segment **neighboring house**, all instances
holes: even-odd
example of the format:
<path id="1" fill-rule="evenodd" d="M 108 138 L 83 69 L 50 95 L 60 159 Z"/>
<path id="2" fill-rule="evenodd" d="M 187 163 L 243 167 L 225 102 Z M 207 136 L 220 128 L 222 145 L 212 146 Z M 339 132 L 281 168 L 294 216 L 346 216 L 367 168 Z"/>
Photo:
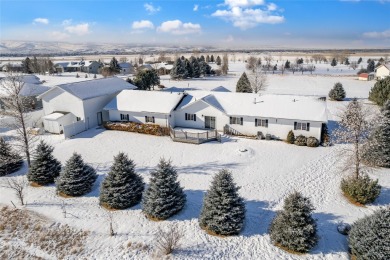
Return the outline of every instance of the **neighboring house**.
<path id="1" fill-rule="evenodd" d="M 220 86 L 212 89 L 211 90 L 211 91 L 218 92 L 232 92 L 226 88 L 222 86 Z"/>
<path id="2" fill-rule="evenodd" d="M 85 61 L 83 60 L 79 62 L 57 63 L 55 66 L 57 71 L 62 72 L 83 72 L 87 73 L 98 74 L 99 73 L 102 66 L 99 62 L 95 61 Z"/>
<path id="3" fill-rule="evenodd" d="M 376 79 L 383 79 L 387 77 L 388 76 L 390 76 L 390 64 L 385 64 L 378 66 L 375 70 L 375 75 Z"/>
<path id="4" fill-rule="evenodd" d="M 95 61 L 82 61 L 81 63 L 80 61 L 81 67 L 81 71 L 87 73 L 98 74 L 100 71 L 100 69 L 102 66 L 99 62 Z"/>
<path id="5" fill-rule="evenodd" d="M 151 64 L 144 64 L 140 66 L 138 66 L 137 70 L 139 71 L 148 70 L 152 70 L 153 68 Z"/>
<path id="6" fill-rule="evenodd" d="M 375 78 L 375 74 L 373 73 L 360 73 L 358 76 L 358 80 L 363 81 L 370 81 L 374 79 Z"/>
<path id="7" fill-rule="evenodd" d="M 185 96 L 183 92 L 178 92 L 174 93 L 168 92 L 146 91 L 133 91 L 125 90 L 120 93 L 105 106 L 104 110 L 108 111 L 110 121 L 128 121 L 140 123 L 150 123 L 157 124 L 164 127 L 167 127 L 175 124 L 175 120 L 173 111 L 183 98 Z"/>
<path id="8" fill-rule="evenodd" d="M 44 114 L 43 121 L 45 130 L 54 133 L 65 133 L 65 137 L 69 136 L 68 131 L 66 134 L 64 130 L 69 130 L 73 135 L 101 124 L 108 119 L 108 115 L 103 111 L 103 107 L 113 99 L 120 91 L 128 89 L 135 89 L 136 87 L 117 77 L 106 78 L 58 85 L 37 97 L 42 99 Z"/>
<path id="9" fill-rule="evenodd" d="M 61 63 L 56 63 L 54 64 L 54 68 L 57 74 L 58 73 L 63 73 L 68 71 L 68 65 L 71 63 L 67 62 L 59 62 Z"/>
<path id="10" fill-rule="evenodd" d="M 40 79 L 34 75 L 24 75 L 22 76 L 18 76 L 23 85 L 21 91 L 19 92 L 19 96 L 23 97 L 23 101 L 31 110 L 40 109 L 42 108 L 42 103 L 40 99 L 39 101 L 36 97 L 50 89 L 50 87 L 40 85 Z M 7 93 L 5 93 L 5 90 L 0 88 L 0 109 L 6 109 L 6 108 L 2 99 L 7 99 Z M 6 77 L 2 79 L 2 84 L 13 84 L 8 81 Z"/>
<path id="11" fill-rule="evenodd" d="M 173 66 L 172 64 L 164 63 L 159 63 L 157 64 L 156 65 L 157 71 L 159 75 L 166 75 L 170 74 L 171 70 L 172 70 Z"/>
<path id="12" fill-rule="evenodd" d="M 5 63 L 7 64 L 2 64 L 1 67 L 1 71 L 6 72 L 20 72 L 24 69 L 23 68 L 21 63 Z"/>
<path id="13" fill-rule="evenodd" d="M 125 75 L 132 74 L 136 73 L 135 72 L 134 66 L 131 63 L 125 62 L 117 64 L 120 66 L 121 70 L 120 74 Z"/>
<path id="14" fill-rule="evenodd" d="M 288 132 L 293 129 L 295 135 L 312 136 L 321 139 L 321 131 L 323 123 L 327 123 L 327 111 L 326 102 L 322 97 L 279 95 L 269 95 L 259 96 L 258 94 L 244 93 L 197 91 L 190 91 L 183 93 L 137 91 L 133 92 L 126 91 L 118 95 L 119 99 L 111 102 L 105 109 L 109 110 L 110 121 L 134 121 L 144 123 L 151 123 L 150 117 L 154 115 L 154 123 L 164 126 L 189 128 L 200 129 L 213 129 L 240 135 L 256 136 L 268 134 L 277 139 L 286 139 Z M 163 116 L 156 117 L 157 113 Z"/>

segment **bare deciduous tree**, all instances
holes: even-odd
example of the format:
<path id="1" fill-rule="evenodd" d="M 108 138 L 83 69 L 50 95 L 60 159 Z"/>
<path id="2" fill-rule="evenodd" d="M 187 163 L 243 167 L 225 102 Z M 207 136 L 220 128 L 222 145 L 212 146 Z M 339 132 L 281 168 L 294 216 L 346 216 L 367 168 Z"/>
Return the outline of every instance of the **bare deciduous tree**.
<path id="1" fill-rule="evenodd" d="M 20 75 L 9 73 L 6 78 L 0 80 L 0 97 L 6 109 L 0 110 L 0 115 L 13 119 L 6 123 L 6 127 L 16 130 L 16 145 L 25 156 L 29 168 L 31 164 L 30 153 L 33 143 L 37 140 L 36 136 L 31 133 L 28 128 L 34 126 L 34 124 L 31 120 L 31 117 L 28 112 L 30 112 L 32 99 L 22 96 L 22 91 L 25 84 Z"/>
<path id="2" fill-rule="evenodd" d="M 228 60 L 228 55 L 229 54 L 225 53 L 222 58 L 221 71 L 223 75 L 227 75 L 229 67 L 228 66 L 229 61 Z"/>
<path id="3" fill-rule="evenodd" d="M 267 70 L 270 70 L 271 64 L 273 60 L 273 56 L 269 53 L 268 54 L 264 56 L 264 59 L 266 63 L 266 66 Z"/>
<path id="4" fill-rule="evenodd" d="M 9 178 L 6 179 L 8 180 L 4 180 L 1 186 L 0 187 L 1 187 L 13 190 L 19 201 L 22 206 L 25 205 L 25 200 L 24 200 L 26 193 L 26 189 L 28 185 L 28 181 L 26 177 L 24 175 L 23 177 Z"/>
<path id="5" fill-rule="evenodd" d="M 357 61 L 354 61 L 350 62 L 350 66 L 349 64 L 350 68 L 352 68 L 354 71 L 357 67 L 358 69 L 358 65 Z"/>
<path id="6" fill-rule="evenodd" d="M 260 91 L 261 91 L 265 90 L 268 85 L 268 81 L 267 76 L 263 70 L 262 69 L 260 65 L 259 65 L 255 67 L 253 71 L 250 75 L 249 78 L 251 85 L 251 86 L 253 93 L 257 93 Z"/>
<path id="7" fill-rule="evenodd" d="M 113 216 L 112 212 L 108 212 L 107 214 L 107 218 L 109 225 L 109 235 L 111 236 L 115 236 L 115 233 L 113 227 Z"/>
<path id="8" fill-rule="evenodd" d="M 351 170 L 354 174 L 356 178 L 360 178 L 360 173 L 363 168 L 362 159 L 364 152 L 363 148 L 369 141 L 370 132 L 372 131 L 372 125 L 369 119 L 370 114 L 368 110 L 364 108 L 362 103 L 355 99 L 347 105 L 342 111 L 340 116 L 341 120 L 337 129 L 332 134 L 337 142 L 352 144 L 352 146 L 347 146 L 342 150 L 341 155 L 347 158 L 345 166 L 343 170 L 347 171 Z"/>
<path id="9" fill-rule="evenodd" d="M 180 229 L 176 223 L 172 224 L 170 224 L 166 230 L 159 228 L 155 236 L 156 247 L 164 254 L 166 255 L 170 254 L 176 249 L 180 246 L 180 242 L 184 236 L 184 232 Z"/>
<path id="10" fill-rule="evenodd" d="M 128 58 L 126 57 L 120 57 L 119 60 L 121 63 L 126 63 L 128 60 Z"/>

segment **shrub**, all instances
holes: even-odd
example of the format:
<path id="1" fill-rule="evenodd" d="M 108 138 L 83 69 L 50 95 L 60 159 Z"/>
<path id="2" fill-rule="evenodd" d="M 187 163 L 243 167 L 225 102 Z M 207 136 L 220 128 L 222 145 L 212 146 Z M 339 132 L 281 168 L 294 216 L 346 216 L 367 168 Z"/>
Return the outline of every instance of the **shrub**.
<path id="1" fill-rule="evenodd" d="M 335 83 L 333 88 L 330 90 L 329 95 L 328 93 L 330 99 L 333 100 L 338 101 L 342 101 L 346 96 L 345 90 L 340 82 L 336 82 L 338 83 Z"/>
<path id="2" fill-rule="evenodd" d="M 127 155 L 120 153 L 114 157 L 114 162 L 107 176 L 103 181 L 101 187 L 100 195 L 99 199 L 101 204 L 116 209 L 123 209 L 131 207 L 137 204 L 141 201 L 142 195 L 144 188 L 144 183 L 142 177 L 135 172 L 135 165 L 133 161 L 128 159 Z"/>
<path id="3" fill-rule="evenodd" d="M 265 136 L 265 140 L 272 140 L 272 138 L 271 134 L 266 134 Z"/>
<path id="4" fill-rule="evenodd" d="M 204 199 L 203 205 L 199 219 L 199 223 L 202 228 L 213 234 L 228 236 L 229 235 L 238 235 L 244 225 L 245 215 L 245 205 L 242 198 L 238 194 L 239 187 L 233 182 L 232 174 L 228 170 L 224 169 L 218 172 L 214 177 L 209 190 L 205 196 Z"/>
<path id="5" fill-rule="evenodd" d="M 295 136 L 293 131 L 291 130 L 290 130 L 287 136 L 287 140 L 286 138 L 287 143 L 294 144 L 295 140 Z"/>
<path id="6" fill-rule="evenodd" d="M 157 248 L 158 248 L 163 255 L 168 255 L 170 254 L 180 246 L 180 243 L 184 236 L 184 234 L 183 230 L 179 229 L 177 223 L 173 223 L 175 224 L 170 224 L 166 230 L 160 229 L 159 227 L 157 232 L 155 235 L 155 240 Z"/>
<path id="7" fill-rule="evenodd" d="M 104 123 L 104 127 L 109 130 L 114 130 L 132 132 L 154 135 L 159 136 L 165 136 L 169 135 L 169 129 L 155 124 L 144 124 L 132 122 L 106 122 L 108 123 Z"/>
<path id="8" fill-rule="evenodd" d="M 71 157 L 66 163 L 58 178 L 55 181 L 58 192 L 68 196 L 81 196 L 91 191 L 93 185 L 97 178 L 96 171 L 90 166 L 84 163 L 80 154 L 74 153 Z"/>
<path id="9" fill-rule="evenodd" d="M 23 163 L 21 156 L 20 156 L 12 150 L 11 146 L 1 137 L 0 138 L 0 176 L 4 176 L 5 175 L 10 174 L 18 170 L 22 167 Z"/>
<path id="10" fill-rule="evenodd" d="M 295 145 L 302 146 L 306 146 L 307 144 L 307 138 L 305 136 L 301 135 L 300 135 L 296 137 L 294 143 Z"/>
<path id="11" fill-rule="evenodd" d="M 369 100 L 375 103 L 380 106 L 383 106 L 387 100 L 390 100 L 390 76 L 389 76 L 384 79 L 378 80 L 375 84 L 371 89 L 369 93 Z"/>
<path id="12" fill-rule="evenodd" d="M 312 218 L 311 214 L 314 208 L 309 199 L 309 198 L 304 197 L 298 192 L 294 192 L 287 197 L 284 202 L 283 210 L 278 212 L 276 216 L 271 223 L 269 231 L 272 243 L 288 250 L 301 253 L 306 253 L 317 244 L 318 238 L 316 221 Z"/>
<path id="13" fill-rule="evenodd" d="M 379 195 L 382 187 L 378 184 L 378 180 L 372 180 L 368 175 L 363 173 L 359 178 L 354 177 L 356 176 L 351 176 L 347 178 L 342 179 L 341 184 L 341 188 L 345 196 L 353 202 L 365 205 L 374 201 Z"/>
<path id="14" fill-rule="evenodd" d="M 321 133 L 321 141 L 322 145 L 326 146 L 330 144 L 330 138 L 328 128 L 326 123 L 324 123 L 322 124 Z"/>
<path id="15" fill-rule="evenodd" d="M 319 142 L 318 139 L 317 139 L 314 137 L 308 137 L 307 140 L 307 146 L 310 147 L 317 147 L 319 146 Z"/>
<path id="16" fill-rule="evenodd" d="M 177 172 L 171 164 L 171 162 L 161 158 L 156 170 L 152 171 L 148 189 L 144 192 L 142 200 L 142 210 L 149 219 L 156 220 L 164 220 L 174 215 L 179 212 L 184 208 L 186 201 L 186 196 L 180 184 L 177 180 Z"/>
<path id="17" fill-rule="evenodd" d="M 358 220 L 353 224 L 351 229 L 349 233 L 349 240 L 348 238 L 349 245 L 352 255 L 356 257 L 356 259 L 390 259 L 390 207 L 386 208 L 383 208 L 376 211 L 371 215 Z"/>

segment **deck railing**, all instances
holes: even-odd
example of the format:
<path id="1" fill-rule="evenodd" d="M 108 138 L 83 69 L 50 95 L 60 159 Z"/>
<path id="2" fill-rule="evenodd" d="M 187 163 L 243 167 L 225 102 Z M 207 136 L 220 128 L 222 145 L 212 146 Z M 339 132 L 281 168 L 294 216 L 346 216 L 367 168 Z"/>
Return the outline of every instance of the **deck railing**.
<path id="1" fill-rule="evenodd" d="M 169 126 L 170 135 L 173 141 L 180 142 L 199 144 L 211 141 L 217 141 L 221 142 L 221 136 L 216 130 L 212 130 L 203 132 L 192 133 L 184 130 L 176 130 L 170 127 Z"/>

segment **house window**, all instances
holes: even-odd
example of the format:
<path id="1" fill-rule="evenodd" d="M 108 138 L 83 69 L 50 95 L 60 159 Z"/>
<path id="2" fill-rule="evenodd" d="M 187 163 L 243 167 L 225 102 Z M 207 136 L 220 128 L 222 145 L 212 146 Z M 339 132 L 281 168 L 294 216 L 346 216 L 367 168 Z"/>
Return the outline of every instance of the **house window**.
<path id="1" fill-rule="evenodd" d="M 230 117 L 230 124 L 236 124 L 243 125 L 243 118 L 241 117 Z"/>
<path id="2" fill-rule="evenodd" d="M 257 126 L 264 127 L 268 127 L 268 119 L 255 119 L 255 124 L 256 128 Z"/>
<path id="3" fill-rule="evenodd" d="M 153 117 L 147 116 L 145 116 L 145 123 L 155 123 L 155 118 L 152 116 Z"/>
<path id="4" fill-rule="evenodd" d="M 294 122 L 294 130 L 297 130 L 310 131 L 310 123 Z"/>
<path id="5" fill-rule="evenodd" d="M 193 114 L 185 113 L 185 120 L 188 121 L 196 121 L 196 114 Z"/>
<path id="6" fill-rule="evenodd" d="M 76 117 L 76 121 L 80 121 L 82 119 L 80 117 Z"/>
<path id="7" fill-rule="evenodd" d="M 123 120 L 129 121 L 129 115 L 127 114 L 120 114 L 120 119 Z"/>

